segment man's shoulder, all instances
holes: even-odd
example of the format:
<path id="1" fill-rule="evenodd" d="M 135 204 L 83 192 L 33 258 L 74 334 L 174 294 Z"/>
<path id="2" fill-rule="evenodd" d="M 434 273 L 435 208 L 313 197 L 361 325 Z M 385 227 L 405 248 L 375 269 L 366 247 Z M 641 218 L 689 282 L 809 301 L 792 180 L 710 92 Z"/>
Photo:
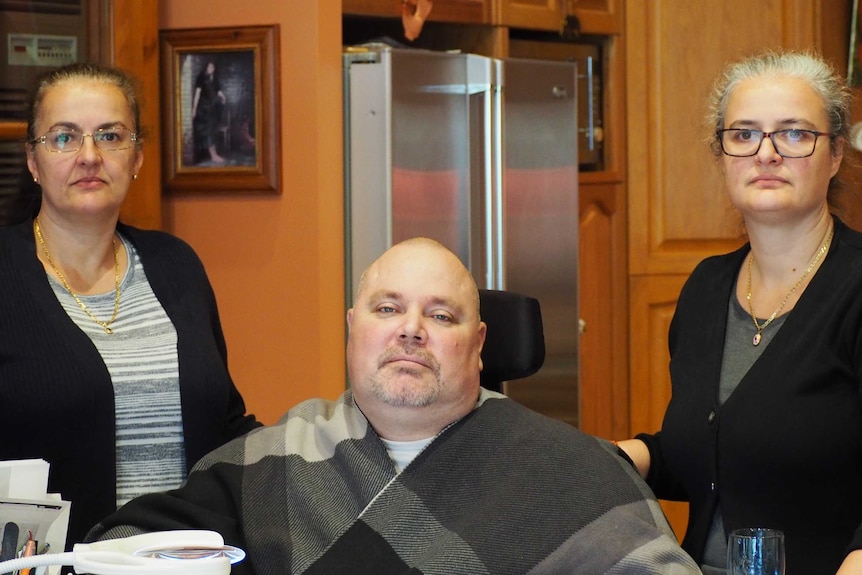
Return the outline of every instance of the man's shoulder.
<path id="1" fill-rule="evenodd" d="M 279 419 L 276 425 L 281 426 L 287 425 L 291 421 L 299 419 L 311 422 L 321 423 L 345 417 L 344 409 L 351 410 L 355 409 L 352 399 L 351 391 L 347 390 L 334 400 L 318 397 L 303 400 L 292 407 Z"/>
<path id="2" fill-rule="evenodd" d="M 537 453 L 543 450 L 552 449 L 556 456 L 573 461 L 618 459 L 610 442 L 584 432 L 568 423 L 537 412 L 503 395 L 496 394 L 496 397 L 489 397 L 479 405 L 476 411 L 479 433 L 490 438 L 498 446 L 505 449 L 512 448 L 520 452 L 525 456 L 532 452 Z"/>
<path id="3" fill-rule="evenodd" d="M 553 418 L 533 410 L 502 394 L 484 389 L 477 409 L 496 412 L 491 421 L 511 429 L 516 423 L 544 433 L 565 435 L 570 436 L 574 439 L 591 439 L 591 437 L 573 426 L 561 420 Z"/>
<path id="4" fill-rule="evenodd" d="M 305 461 L 321 461 L 331 457 L 336 446 L 343 441 L 362 440 L 370 430 L 367 421 L 352 401 L 352 394 L 348 390 L 335 400 L 319 398 L 309 399 L 294 406 L 273 425 L 261 427 L 234 441 L 232 447 L 223 447 L 220 459 L 230 459 L 248 464 L 269 457 L 301 456 Z"/>

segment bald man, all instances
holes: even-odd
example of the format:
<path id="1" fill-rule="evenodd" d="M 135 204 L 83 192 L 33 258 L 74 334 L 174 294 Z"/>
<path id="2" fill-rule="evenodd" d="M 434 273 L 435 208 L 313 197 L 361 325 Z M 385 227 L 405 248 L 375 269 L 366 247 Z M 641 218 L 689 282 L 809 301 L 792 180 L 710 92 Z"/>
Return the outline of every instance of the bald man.
<path id="1" fill-rule="evenodd" d="M 252 433 L 209 454 L 194 467 L 185 486 L 171 493 L 139 497 L 99 525 L 90 536 L 106 539 L 156 530 L 198 528 L 219 531 L 228 543 L 247 550 L 247 560 L 234 566 L 234 573 L 277 574 L 415 574 L 464 575 L 514 573 L 549 574 L 692 574 L 701 572 L 678 545 L 654 497 L 628 462 L 620 458 L 609 444 L 524 408 L 503 395 L 480 388 L 481 352 L 487 328 L 480 318 L 478 288 L 456 255 L 434 240 L 415 238 L 392 247 L 364 271 L 353 308 L 348 311 L 347 363 L 351 387 L 337 401 L 309 400 L 289 411 L 278 424 Z"/>

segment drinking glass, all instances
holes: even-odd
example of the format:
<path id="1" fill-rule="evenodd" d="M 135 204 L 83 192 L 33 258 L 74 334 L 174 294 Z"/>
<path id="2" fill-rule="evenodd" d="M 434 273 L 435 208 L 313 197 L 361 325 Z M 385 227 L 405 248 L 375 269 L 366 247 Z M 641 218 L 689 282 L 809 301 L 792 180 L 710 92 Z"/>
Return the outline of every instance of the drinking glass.
<path id="1" fill-rule="evenodd" d="M 785 575 L 785 551 L 784 534 L 780 530 L 765 528 L 745 528 L 732 531 L 728 541 L 728 558 L 727 563 L 729 575 Z"/>

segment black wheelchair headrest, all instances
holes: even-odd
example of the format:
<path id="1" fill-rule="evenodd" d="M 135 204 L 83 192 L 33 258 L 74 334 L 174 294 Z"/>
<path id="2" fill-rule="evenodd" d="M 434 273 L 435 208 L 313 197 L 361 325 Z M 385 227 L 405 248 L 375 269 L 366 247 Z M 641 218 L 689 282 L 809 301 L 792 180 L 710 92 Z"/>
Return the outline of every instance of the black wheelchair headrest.
<path id="1" fill-rule="evenodd" d="M 545 346 L 540 306 L 537 299 L 519 293 L 504 291 L 479 289 L 481 319 L 487 324 L 486 339 L 481 356 L 483 361 L 483 370 L 481 374 L 481 382 L 482 386 L 495 391 L 501 391 L 502 382 L 526 377 L 535 373 L 542 367 L 545 355 Z"/>

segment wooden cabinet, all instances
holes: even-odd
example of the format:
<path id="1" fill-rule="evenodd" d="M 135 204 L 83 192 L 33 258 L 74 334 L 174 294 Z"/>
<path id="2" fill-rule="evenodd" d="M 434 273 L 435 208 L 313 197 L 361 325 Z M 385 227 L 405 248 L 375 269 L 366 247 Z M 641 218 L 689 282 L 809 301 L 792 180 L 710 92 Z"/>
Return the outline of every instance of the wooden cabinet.
<path id="1" fill-rule="evenodd" d="M 504 26 L 519 28 L 558 31 L 562 28 L 564 17 L 563 6 L 564 0 L 498 0 L 499 4 L 500 24 Z"/>
<path id="2" fill-rule="evenodd" d="M 567 0 L 567 14 L 577 17 L 582 32 L 592 34 L 600 34 L 615 35 L 622 34 L 624 25 L 622 0 Z"/>
<path id="3" fill-rule="evenodd" d="M 144 165 L 124 204 L 121 217 L 124 222 L 144 228 L 161 228 L 161 179 L 159 82 L 151 80 L 159 78 L 158 53 L 158 0 L 85 0 L 90 22 L 87 33 L 90 39 L 89 60 L 117 66 L 129 71 L 141 80 L 139 88 L 142 102 L 141 119 L 144 135 Z M 0 122 L 0 141 L 22 141 L 26 133 L 26 122 Z"/>
<path id="4" fill-rule="evenodd" d="M 668 368 L 669 358 L 667 335 L 676 304 L 677 296 L 688 275 L 670 275 L 640 275 L 632 277 L 630 283 L 630 323 L 632 334 L 630 371 L 631 384 L 629 392 L 631 399 L 630 419 L 632 434 L 642 431 L 653 431 L 659 428 L 671 394 Z M 677 536 L 681 541 L 685 533 L 687 518 L 687 503 L 661 501 L 662 506 Z"/>
<path id="5" fill-rule="evenodd" d="M 622 0 L 497 0 L 499 4 L 500 24 L 509 27 L 544 30 L 560 32 L 565 30 L 567 17 L 572 16 L 578 23 L 577 29 L 570 32 L 594 35 L 620 35 L 623 29 L 623 19 Z"/>
<path id="6" fill-rule="evenodd" d="M 628 380 L 627 349 L 628 330 L 626 256 L 625 250 L 626 224 L 625 186 L 623 182 L 609 183 L 581 183 L 579 190 L 579 288 L 580 312 L 583 329 L 580 339 L 579 428 L 585 432 L 607 438 L 627 437 L 628 432 Z"/>
<path id="7" fill-rule="evenodd" d="M 560 32 L 563 28 L 567 14 L 575 16 L 580 24 L 579 32 L 586 34 L 621 34 L 623 26 L 622 0 L 436 0 L 429 18 L 429 22 L 464 24 L 489 24 L 506 27 Z M 398 17 L 401 13 L 402 0 L 342 0 L 342 13 L 350 16 Z"/>
<path id="8" fill-rule="evenodd" d="M 488 24 L 492 22 L 493 0 L 436 0 L 428 20 L 432 22 L 440 22 L 478 24 Z M 349 15 L 393 17 L 400 17 L 402 0 L 342 0 L 342 14 Z"/>

